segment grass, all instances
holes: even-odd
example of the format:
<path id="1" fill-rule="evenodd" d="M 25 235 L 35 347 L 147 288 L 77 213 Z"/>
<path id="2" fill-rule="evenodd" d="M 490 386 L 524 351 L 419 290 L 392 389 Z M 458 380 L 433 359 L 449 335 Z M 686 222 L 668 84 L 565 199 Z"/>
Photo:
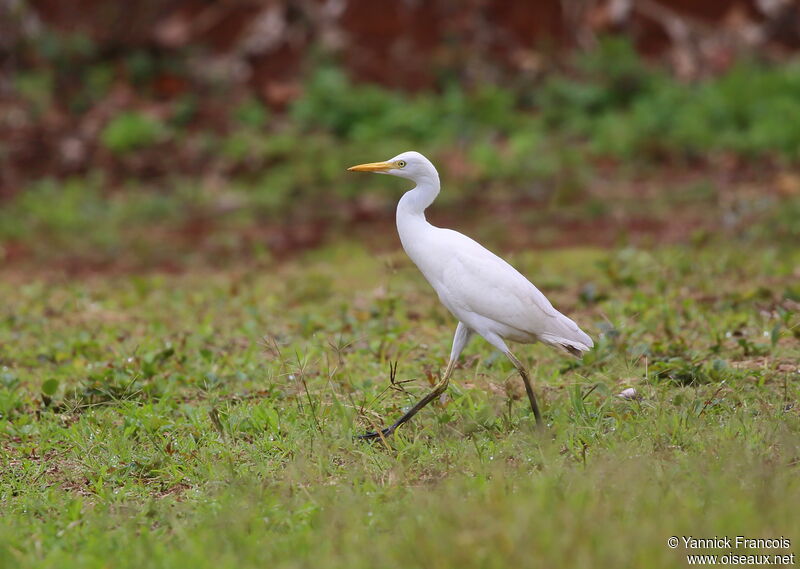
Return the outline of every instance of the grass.
<path id="1" fill-rule="evenodd" d="M 521 567 L 674 567 L 687 565 L 687 549 L 666 547 L 669 536 L 789 537 L 794 553 L 800 538 L 798 515 L 800 304 L 798 130 L 787 127 L 800 112 L 800 65 L 741 62 L 719 77 L 684 85 L 643 63 L 624 42 L 605 41 L 562 73 L 519 78 L 519 84 L 468 90 L 442 83 L 438 92 L 403 94 L 351 82 L 334 67 L 316 69 L 288 111 L 268 111 L 257 99 L 205 93 L 162 102 L 158 114 L 141 101 L 110 116 L 88 143 L 90 158 L 71 180 L 44 170 L 0 207 L 0 537 L 0 566 L 17 567 Z M 444 226 L 455 218 L 496 249 L 517 251 L 511 260 L 596 339 L 597 347 L 580 362 L 537 345 L 516 350 L 531 368 L 548 427 L 539 437 L 514 368 L 478 338 L 469 345 L 446 398 L 423 411 L 385 446 L 360 443 L 352 436 L 393 421 L 434 383 L 444 364 L 455 323 L 402 253 L 385 253 L 397 184 L 348 176 L 343 169 L 354 162 L 383 159 L 413 146 L 440 164 L 445 190 L 432 217 Z M 74 123 L 107 98 L 119 72 L 127 74 L 144 98 L 160 66 L 181 66 L 138 52 L 116 66 L 93 56 L 91 43 L 51 44 L 43 67 L 19 73 L 13 84 L 31 122 L 48 113 L 57 95 Z M 616 394 L 632 386 L 641 397 L 627 401 Z M 202 123 L 203 115 L 220 116 L 221 125 Z"/>
<path id="2" fill-rule="evenodd" d="M 313 204 L 290 192 L 266 185 L 261 193 L 252 193 L 234 181 L 220 185 L 178 182 L 166 192 L 140 181 L 119 192 L 109 192 L 102 176 L 77 177 L 61 181 L 45 179 L 0 206 L 0 260 L 16 266 L 56 266 L 74 271 L 120 269 L 133 273 L 154 268 L 188 270 L 197 265 L 224 267 L 230 264 L 257 261 L 263 265 L 343 236 L 394 247 L 394 207 L 403 185 L 388 178 L 363 177 L 344 170 L 355 159 L 337 164 L 337 174 L 322 186 L 306 177 L 307 188 L 358 187 L 356 196 L 341 200 L 331 192 L 317 197 Z M 800 176 L 792 169 L 777 171 L 752 165 L 749 173 L 710 169 L 657 169 L 644 173 L 616 173 L 579 186 L 566 186 L 551 196 L 540 193 L 534 181 L 526 191 L 499 183 L 472 194 L 459 171 L 461 162 L 438 161 L 444 187 L 432 214 L 435 221 L 446 226 L 461 223 L 474 228 L 476 238 L 512 249 L 591 243 L 603 246 L 625 243 L 640 245 L 655 242 L 701 242 L 715 235 L 756 246 L 800 239 Z M 286 179 L 292 179 L 295 165 L 290 161 L 281 170 Z M 287 209 L 286 199 L 300 202 Z M 365 160 L 377 155 L 364 152 Z"/>
<path id="3" fill-rule="evenodd" d="M 688 551 L 666 547 L 668 536 L 789 537 L 795 552 L 800 535 L 796 504 L 800 497 L 798 417 L 800 338 L 797 247 L 711 240 L 685 247 L 574 249 L 519 253 L 511 260 L 596 338 L 598 347 L 580 362 L 536 345 L 517 349 L 533 370 L 548 426 L 546 436 L 536 436 L 520 382 L 512 367 L 482 340 L 472 341 L 446 400 L 426 409 L 385 447 L 353 441 L 353 435 L 391 421 L 426 390 L 444 365 L 455 323 L 402 254 L 374 255 L 349 242 L 328 246 L 286 264 L 234 265 L 223 271 L 200 269 L 179 274 L 97 275 L 74 281 L 44 274 L 4 272 L 0 291 L 0 410 L 2 443 L 0 565 L 34 567 L 263 567 L 454 567 L 562 566 L 681 567 Z M 614 394 L 633 386 L 643 398 L 623 401 Z M 393 384 L 388 369 L 396 361 Z"/>
<path id="4" fill-rule="evenodd" d="M 639 56 L 625 40 L 605 38 L 589 53 L 577 53 L 562 69 L 522 75 L 501 85 L 468 86 L 444 78 L 436 90 L 408 94 L 353 81 L 333 62 L 311 64 L 300 95 L 286 109 L 272 110 L 232 85 L 213 89 L 194 78 L 177 55 L 137 52 L 123 56 L 104 53 L 85 36 L 47 36 L 48 40 L 31 47 L 39 63 L 18 73 L 13 83 L 18 113 L 46 139 L 73 140 L 75 132 L 93 133 L 79 145 L 59 144 L 50 161 L 13 161 L 15 153 L 0 146 L 0 167 L 10 173 L 0 212 L 0 257 L 30 258 L 50 263 L 68 253 L 79 260 L 108 265 L 123 256 L 154 255 L 140 265 L 158 265 L 195 251 L 198 240 L 206 242 L 210 257 L 261 254 L 279 256 L 298 247 L 282 235 L 289 228 L 352 226 L 367 218 L 393 219 L 394 195 L 373 192 L 365 198 L 363 178 L 344 173 L 349 164 L 389 158 L 409 148 L 424 152 L 441 168 L 446 190 L 439 199 L 455 207 L 519 210 L 518 202 L 535 203 L 537 210 L 569 206 L 573 219 L 617 223 L 621 217 L 630 217 L 641 200 L 641 182 L 664 181 L 660 198 L 674 211 L 678 198 L 695 216 L 726 201 L 737 218 L 739 186 L 744 179 L 757 186 L 743 209 L 770 207 L 787 212 L 775 195 L 794 200 L 784 220 L 771 225 L 798 236 L 800 131 L 789 126 L 800 121 L 800 62 L 790 59 L 779 63 L 742 58 L 720 75 L 685 84 Z M 190 94 L 163 99 L 151 91 L 162 71 L 188 82 Z M 138 97 L 121 105 L 111 85 L 128 82 Z M 55 132 L 42 118 L 52 112 L 61 117 L 63 132 Z M 610 207 L 607 194 L 623 187 L 627 201 L 617 198 Z M 701 179 L 682 180 L 681 173 L 704 170 Z M 683 197 L 672 191 L 681 184 L 689 184 Z M 663 218 L 681 218 L 684 212 L 671 211 Z M 281 226 L 274 236 L 264 229 Z M 240 230 L 232 239 L 227 227 Z M 95 115 L 107 117 L 97 126 Z"/>

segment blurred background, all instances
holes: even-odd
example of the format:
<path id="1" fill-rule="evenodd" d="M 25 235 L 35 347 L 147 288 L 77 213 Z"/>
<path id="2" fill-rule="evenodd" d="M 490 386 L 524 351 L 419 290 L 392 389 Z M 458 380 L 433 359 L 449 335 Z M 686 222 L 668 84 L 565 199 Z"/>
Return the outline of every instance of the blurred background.
<path id="1" fill-rule="evenodd" d="M 500 249 L 707 243 L 719 239 L 798 245 L 800 231 L 800 3 L 790 0 L 543 0 L 532 2 L 473 0 L 226 0 L 141 0 L 137 2 L 26 0 L 0 0 L 0 263 L 7 267 L 52 268 L 74 274 L 110 270 L 182 270 L 194 265 L 223 266 L 232 262 L 271 263 L 341 239 L 363 240 L 376 250 L 398 247 L 392 221 L 400 183 L 346 173 L 351 164 L 385 159 L 410 148 L 424 152 L 439 168 L 445 188 L 428 218 L 464 231 Z"/>

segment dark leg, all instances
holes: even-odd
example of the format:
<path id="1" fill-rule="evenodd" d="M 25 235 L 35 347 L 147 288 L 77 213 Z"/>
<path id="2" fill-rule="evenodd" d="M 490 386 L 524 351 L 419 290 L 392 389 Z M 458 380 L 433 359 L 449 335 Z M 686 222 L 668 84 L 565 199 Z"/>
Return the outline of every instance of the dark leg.
<path id="1" fill-rule="evenodd" d="M 380 431 L 371 432 L 358 436 L 359 439 L 366 440 L 382 439 L 393 434 L 396 429 L 403 424 L 408 421 L 418 412 L 428 404 L 443 393 L 446 389 L 451 375 L 457 360 L 472 335 L 472 331 L 467 328 L 463 323 L 459 322 L 455 332 L 452 348 L 448 365 L 442 378 L 435 386 L 433 390 L 421 400 L 391 426 Z"/>
<path id="2" fill-rule="evenodd" d="M 409 420 L 429 403 L 441 395 L 446 389 L 449 382 L 450 375 L 455 364 L 455 360 L 451 360 L 449 363 L 444 375 L 440 381 L 436 384 L 433 390 L 429 393 L 392 425 L 390 427 L 377 431 L 371 432 L 358 436 L 359 439 L 366 440 L 382 439 L 392 435 L 397 428 Z"/>
<path id="3" fill-rule="evenodd" d="M 543 422 L 539 408 L 527 371 L 520 361 L 509 351 L 506 352 L 507 357 L 511 360 L 521 376 L 524 383 L 528 398 L 536 421 L 537 427 L 543 427 Z"/>

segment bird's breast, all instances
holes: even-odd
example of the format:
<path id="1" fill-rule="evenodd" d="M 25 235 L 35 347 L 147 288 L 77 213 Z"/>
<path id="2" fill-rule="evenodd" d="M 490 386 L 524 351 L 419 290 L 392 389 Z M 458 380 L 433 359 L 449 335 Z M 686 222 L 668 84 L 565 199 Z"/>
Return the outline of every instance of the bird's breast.
<path id="1" fill-rule="evenodd" d="M 426 231 L 419 231 L 407 232 L 399 231 L 400 237 L 403 248 L 407 255 L 420 271 L 431 286 L 442 296 L 441 285 L 443 269 L 446 262 L 446 253 L 436 241 L 435 236 Z"/>

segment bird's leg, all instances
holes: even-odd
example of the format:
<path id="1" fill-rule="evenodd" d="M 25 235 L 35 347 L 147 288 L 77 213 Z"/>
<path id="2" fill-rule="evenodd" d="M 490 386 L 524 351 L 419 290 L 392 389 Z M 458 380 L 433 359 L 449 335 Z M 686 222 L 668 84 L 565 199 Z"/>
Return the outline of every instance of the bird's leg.
<path id="1" fill-rule="evenodd" d="M 432 401 L 441 395 L 446 389 L 449 382 L 449 378 L 456 361 L 451 360 L 441 380 L 435 385 L 433 390 L 418 402 L 408 411 L 393 424 L 389 427 L 378 431 L 370 432 L 357 437 L 361 439 L 376 439 L 390 436 L 400 426 L 411 419 L 414 415 Z"/>
<path id="2" fill-rule="evenodd" d="M 371 432 L 358 436 L 359 439 L 369 440 L 380 439 L 392 435 L 397 428 L 408 421 L 425 406 L 438 397 L 446 390 L 449 380 L 458 358 L 470 337 L 473 332 L 461 323 L 459 323 L 456 331 L 448 365 L 440 381 L 435 385 L 433 390 L 422 399 L 393 424 L 389 427 L 381 430 Z"/>
<path id="3" fill-rule="evenodd" d="M 521 376 L 524 383 L 528 398 L 536 421 L 537 427 L 541 428 L 543 425 L 541 414 L 527 371 L 523 365 L 513 354 L 510 350 L 505 352 L 506 355 L 514 365 Z"/>

